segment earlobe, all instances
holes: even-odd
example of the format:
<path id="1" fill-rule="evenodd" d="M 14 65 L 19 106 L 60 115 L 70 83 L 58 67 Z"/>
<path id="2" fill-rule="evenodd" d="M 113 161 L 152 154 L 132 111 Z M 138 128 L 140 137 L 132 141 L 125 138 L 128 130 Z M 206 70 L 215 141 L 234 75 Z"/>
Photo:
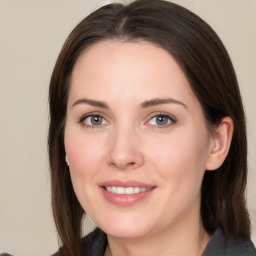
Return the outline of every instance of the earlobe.
<path id="1" fill-rule="evenodd" d="M 233 120 L 229 117 L 224 117 L 221 121 L 217 128 L 215 130 L 212 136 L 213 143 L 212 143 L 208 157 L 206 165 L 206 170 L 215 170 L 219 168 L 222 164 L 227 156 L 230 148 L 232 138 L 234 127 Z"/>
<path id="2" fill-rule="evenodd" d="M 67 166 L 69 167 L 69 162 L 67 156 L 65 156 L 65 161 Z"/>

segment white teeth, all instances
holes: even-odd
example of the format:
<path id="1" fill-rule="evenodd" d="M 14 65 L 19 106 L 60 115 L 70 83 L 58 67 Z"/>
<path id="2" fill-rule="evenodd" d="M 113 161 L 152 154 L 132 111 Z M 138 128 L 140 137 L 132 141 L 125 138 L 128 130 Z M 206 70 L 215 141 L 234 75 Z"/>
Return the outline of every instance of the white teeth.
<path id="1" fill-rule="evenodd" d="M 106 189 L 107 191 L 117 194 L 134 194 L 142 192 L 145 192 L 151 189 L 152 188 L 148 188 L 132 187 L 119 187 L 111 186 L 107 186 Z"/>
<path id="2" fill-rule="evenodd" d="M 125 190 L 125 188 L 121 187 L 117 187 L 116 189 L 116 193 L 119 194 L 124 194 Z"/>
<path id="3" fill-rule="evenodd" d="M 125 188 L 125 194 L 133 194 L 133 188 L 131 187 L 127 187 L 129 188 Z"/>
<path id="4" fill-rule="evenodd" d="M 134 189 L 134 193 L 139 193 L 140 192 L 140 188 L 139 187 L 135 187 Z"/>

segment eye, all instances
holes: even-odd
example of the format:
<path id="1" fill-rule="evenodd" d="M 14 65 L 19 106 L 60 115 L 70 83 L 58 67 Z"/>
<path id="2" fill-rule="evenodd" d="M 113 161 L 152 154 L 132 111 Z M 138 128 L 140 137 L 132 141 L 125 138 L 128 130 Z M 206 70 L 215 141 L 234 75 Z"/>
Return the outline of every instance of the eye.
<path id="1" fill-rule="evenodd" d="M 108 122 L 102 115 L 98 114 L 89 114 L 81 118 L 80 123 L 81 123 L 85 126 L 90 127 L 95 127 L 108 124 Z"/>
<path id="2" fill-rule="evenodd" d="M 165 127 L 170 125 L 176 122 L 176 119 L 173 117 L 167 114 L 157 114 L 159 115 L 155 115 L 149 119 L 148 124 L 154 126 L 158 126 Z"/>

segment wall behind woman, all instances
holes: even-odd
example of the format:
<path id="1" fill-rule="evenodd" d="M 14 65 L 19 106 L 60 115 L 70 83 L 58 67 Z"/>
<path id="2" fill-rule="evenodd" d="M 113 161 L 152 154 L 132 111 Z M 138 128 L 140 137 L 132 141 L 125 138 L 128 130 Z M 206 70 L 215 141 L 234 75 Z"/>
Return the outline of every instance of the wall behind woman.
<path id="1" fill-rule="evenodd" d="M 0 0 L 0 127 L 0 252 L 7 251 L 15 255 L 24 256 L 35 255 L 39 256 L 48 255 L 57 249 L 57 240 L 50 207 L 50 187 L 46 149 L 48 116 L 47 109 L 47 95 L 50 76 L 56 59 L 62 44 L 73 27 L 85 16 L 93 10 L 103 4 L 112 1 L 82 0 L 69 1 L 65 0 Z M 195 12 L 209 23 L 221 37 L 229 52 L 237 73 L 248 119 L 249 155 L 248 204 L 253 226 L 253 240 L 256 244 L 256 187 L 256 111 L 255 102 L 256 88 L 254 84 L 256 80 L 256 48 L 256 18 L 254 14 L 256 10 L 256 0 L 217 0 L 213 1 L 197 0 L 176 0 L 175 2 L 184 6 Z"/>

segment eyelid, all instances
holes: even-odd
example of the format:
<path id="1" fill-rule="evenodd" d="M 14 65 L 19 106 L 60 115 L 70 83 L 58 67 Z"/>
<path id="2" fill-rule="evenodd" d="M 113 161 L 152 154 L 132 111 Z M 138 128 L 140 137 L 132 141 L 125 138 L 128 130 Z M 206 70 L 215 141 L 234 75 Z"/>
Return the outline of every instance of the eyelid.
<path id="1" fill-rule="evenodd" d="M 146 124 L 149 123 L 150 120 L 155 117 L 160 116 L 168 117 L 170 119 L 171 123 L 166 125 L 153 125 L 149 124 L 150 126 L 158 128 L 163 128 L 171 126 L 177 122 L 177 118 L 173 115 L 165 112 L 153 112 L 155 113 L 150 114 L 149 118 L 147 118 Z"/>
<path id="2" fill-rule="evenodd" d="M 79 123 L 83 126 L 91 128 L 99 128 L 106 125 L 107 124 L 97 125 L 89 125 L 84 123 L 84 120 L 89 117 L 92 116 L 97 116 L 101 117 L 109 123 L 110 123 L 108 119 L 105 114 L 98 112 L 90 112 L 88 113 L 87 113 L 83 115 L 79 118 Z"/>

